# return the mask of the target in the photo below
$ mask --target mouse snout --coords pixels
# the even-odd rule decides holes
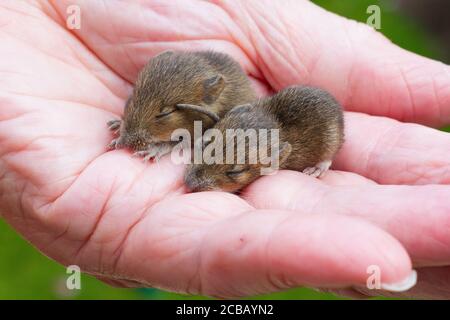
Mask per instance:
[[[193,167],[189,168],[188,167],[185,177],[185,183],[187,187],[190,192],[198,192],[202,191],[213,190],[213,181],[209,178],[206,177],[201,169]]]
[[[117,143],[119,144],[120,148],[128,148],[135,151],[142,151],[148,148],[149,144],[153,141],[142,134],[133,132],[131,133],[125,131],[121,133]]]
[[[202,187],[202,185],[201,184],[193,182],[191,179],[189,182],[186,182],[186,185],[190,193],[191,192],[198,192],[206,190]]]

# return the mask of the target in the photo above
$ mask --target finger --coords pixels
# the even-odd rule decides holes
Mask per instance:
[[[250,57],[253,61],[257,61],[261,71],[273,88],[277,90],[293,84],[308,84],[325,88],[335,95],[347,110],[390,117],[403,121],[439,126],[450,123],[450,67],[439,62],[424,58],[399,48],[368,26],[330,13],[308,1],[275,2],[254,0],[255,1],[216,1],[217,5],[223,8],[243,30],[255,49]]]
[[[78,175],[98,157],[106,152],[106,147],[113,137],[106,127],[106,122],[110,117],[109,113],[77,103],[56,101],[26,96],[4,96],[0,94],[0,103],[3,107],[0,110],[0,154],[2,158],[1,169],[14,173],[15,184],[20,185],[26,182],[29,186],[26,193],[40,194],[38,201],[51,202],[66,190],[74,181]],[[10,182],[4,182],[5,190],[11,191]]]
[[[2,29],[0,40],[3,44],[0,49],[0,82],[3,94],[7,93],[34,98],[37,104],[43,100],[56,102],[61,106],[68,102],[77,103],[86,108],[90,106],[118,113],[123,110],[124,101],[130,89],[130,85],[121,79],[67,30],[65,20],[61,21],[61,17],[66,17],[68,4],[59,17],[49,3],[42,1],[37,5],[29,1],[20,1],[8,0],[1,2],[0,13],[0,22]],[[64,28],[59,27],[56,23],[64,23]],[[53,17],[56,21],[48,18]],[[13,60],[8,59],[13,56]]]
[[[139,282],[135,282],[124,279],[118,279],[110,278],[102,276],[95,276],[97,279],[113,287],[122,288],[141,288],[145,286]]]
[[[405,298],[428,299],[450,299],[450,267],[445,266],[443,267],[428,267],[416,269],[418,282],[415,286],[408,290],[403,292],[391,292],[375,288],[371,289],[367,287],[353,287],[342,289],[321,289],[320,291],[337,294],[338,295],[356,299],[366,299],[370,297],[374,297],[381,296],[395,298]]]
[[[408,251],[415,265],[423,266],[450,264],[450,235],[447,231],[450,221],[450,205],[448,201],[450,194],[450,186],[433,185],[429,186],[386,186],[369,183],[361,183],[357,185],[348,185],[344,182],[337,186],[330,186],[321,181],[294,171],[281,171],[274,175],[261,178],[247,188],[245,198],[253,205],[258,208],[296,211],[300,214],[336,214],[361,217],[374,223],[388,232],[398,239]],[[345,173],[339,173],[341,179],[345,181]],[[324,176],[335,174],[331,171]]]
[[[450,68],[443,64],[412,54],[397,47],[368,27],[329,13],[308,1],[281,3],[266,1],[241,1],[199,2],[172,1],[161,6],[156,3],[126,5],[119,2],[103,3],[88,1],[77,1],[83,13],[83,28],[72,31],[108,65],[124,78],[132,82],[140,69],[153,55],[168,49],[188,50],[213,49],[229,53],[240,62],[250,76],[258,80],[258,91],[263,92],[278,90],[292,84],[308,84],[322,87],[334,94],[347,110],[391,117],[404,121],[416,122],[439,126],[450,122]],[[65,14],[69,1],[53,1],[54,6],[61,15]],[[181,13],[191,19],[179,19]]]
[[[138,73],[150,58],[166,50],[215,50],[229,54],[236,59],[250,76],[258,95],[268,94],[271,90],[255,63],[247,58],[247,51],[252,51],[251,44],[231,18],[220,8],[208,2],[179,0],[162,3],[157,1],[143,2],[100,2],[81,0],[76,2],[83,14],[81,29],[72,30],[78,38],[119,75],[130,82],[134,82]],[[53,6],[60,15],[66,15],[67,6],[73,5],[73,1],[65,0],[52,1]],[[183,16],[190,19],[179,19]]]
[[[326,184],[332,186],[358,186],[362,184],[376,184],[375,182],[369,179],[354,173],[349,172],[339,171],[334,170],[324,173],[319,179]]]
[[[417,270],[420,281],[418,282],[417,286],[401,294],[402,295],[408,297],[412,297],[424,299],[450,299],[450,267],[447,266],[443,267],[432,267],[422,268]]]
[[[450,267],[447,266],[443,267],[433,267],[419,268],[417,271],[419,280],[414,287],[404,292],[397,293],[380,290],[370,290],[364,287],[354,288],[353,292],[368,297],[379,296],[383,296],[396,298],[400,297],[405,298],[432,299],[450,299]]]
[[[165,201],[156,207],[136,226],[123,247],[121,257],[117,264],[117,273],[130,274],[152,285],[169,290],[224,297],[245,296],[270,292],[302,285],[324,287],[345,287],[355,284],[364,285],[368,276],[367,269],[370,265],[377,265],[382,271],[382,283],[400,282],[411,274],[410,260],[405,250],[394,238],[377,228],[360,220],[334,215],[300,215],[285,211],[255,211],[239,202],[237,196],[224,202],[223,193],[198,193],[179,197],[176,201]],[[214,208],[200,204],[215,203]],[[220,221],[210,218],[221,216]],[[184,209],[181,215],[180,206]]]
[[[56,194],[42,194],[44,188],[29,182],[24,189],[22,180],[15,179],[16,173],[11,173],[11,178],[1,180],[0,187],[5,189],[7,185],[16,185],[18,189],[4,194],[1,202],[5,220],[25,236],[29,241],[49,256],[63,264],[77,264],[86,272],[111,276],[114,262],[120,251],[120,247],[130,230],[145,214],[146,210],[165,197],[178,194],[178,190],[182,184],[183,166],[175,166],[168,157],[161,159],[159,163],[149,164],[133,158],[126,151],[113,151],[100,156],[94,160],[65,187],[66,180]]]
[[[345,135],[345,142],[332,167],[339,170],[354,172],[382,184],[450,184],[450,134],[415,124],[404,124],[391,119],[348,112],[345,117],[346,128]]]

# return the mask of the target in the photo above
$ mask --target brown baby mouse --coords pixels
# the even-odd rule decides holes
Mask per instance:
[[[232,107],[252,101],[256,98],[249,80],[239,64],[226,54],[210,51],[186,52],[168,51],[153,57],[139,74],[133,91],[125,106],[123,120],[113,120],[108,122],[109,128],[120,135],[110,143],[110,149],[126,147],[135,151],[135,155],[142,156],[146,160],[154,157],[158,158],[169,152],[176,143],[171,140],[171,135],[175,129],[187,129],[193,137],[194,121],[202,121],[203,130],[212,127],[219,118],[224,116]]]
[[[333,157],[342,145],[344,138],[344,131],[343,112],[339,103],[327,92],[318,88],[299,86],[293,86],[285,89],[270,97],[260,99],[251,104],[236,106],[217,122],[213,130],[205,131],[202,149],[204,158],[208,155],[207,151],[213,150],[214,161],[193,163],[188,166],[185,176],[185,183],[190,191],[198,191],[217,190],[235,192],[246,186],[263,174],[268,174],[277,168],[296,170],[312,176],[318,177],[330,167]],[[252,140],[250,132],[258,132],[258,141]],[[222,143],[223,149],[216,146]],[[228,151],[230,158],[224,156]],[[262,139],[265,134],[268,138]],[[209,131],[214,134],[208,135]]]

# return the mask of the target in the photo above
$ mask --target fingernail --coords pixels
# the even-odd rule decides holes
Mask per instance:
[[[403,292],[408,290],[415,286],[415,285],[417,281],[417,272],[413,269],[409,276],[405,279],[399,282],[387,284],[381,284],[381,289],[384,290],[392,292]]]

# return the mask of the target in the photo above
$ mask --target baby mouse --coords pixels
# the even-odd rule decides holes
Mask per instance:
[[[249,80],[239,64],[226,54],[210,51],[185,52],[167,51],[150,60],[139,74],[133,91],[125,106],[123,120],[112,120],[108,122],[109,128],[119,134],[118,138],[114,139],[109,146],[111,149],[126,147],[135,151],[134,155],[142,156],[146,160],[154,157],[158,158],[169,152],[176,143],[171,140],[171,135],[174,130],[182,128],[189,130],[192,137],[194,130],[194,121],[202,121],[203,130],[211,127],[233,107],[239,104],[247,103],[255,99],[255,95]]]
[[[343,111],[338,102],[327,92],[318,88],[299,86],[294,86],[286,89],[270,97],[261,99],[253,103],[237,106],[230,111],[216,124],[214,128],[220,130],[224,141],[229,133],[228,129],[255,129],[259,132],[263,129],[278,129],[279,141],[277,138],[279,160],[278,168],[296,170],[315,177],[319,176],[330,167],[333,157],[342,145],[344,138],[344,132]],[[251,144],[242,133],[234,138],[236,143],[232,146],[234,157],[231,162],[223,160],[222,164],[207,164],[203,161],[199,164],[189,164],[185,176],[185,183],[190,191],[198,191],[217,190],[235,192],[249,184],[263,174],[261,169],[269,168],[268,157],[276,154],[268,152],[266,158],[259,156],[262,148],[269,150],[274,145],[270,137],[266,142],[259,140],[257,144]],[[236,162],[239,146],[243,142],[245,150],[245,161]],[[204,142],[204,155],[207,147],[216,142],[216,138]],[[257,161],[252,163],[248,160],[254,155],[258,155]],[[225,160],[225,151],[218,151],[222,153]]]

